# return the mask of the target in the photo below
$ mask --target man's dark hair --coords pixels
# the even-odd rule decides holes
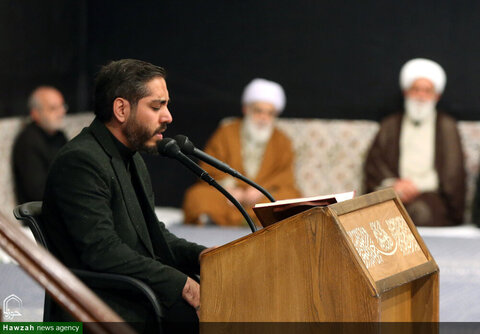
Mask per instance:
[[[146,84],[156,77],[166,78],[166,73],[164,69],[147,62],[134,59],[121,59],[123,60],[113,61],[102,67],[96,77],[95,84],[94,112],[100,121],[105,122],[109,121],[112,117],[113,113],[113,102],[116,98],[121,97],[129,101],[132,106],[136,106],[139,100],[149,94]]]

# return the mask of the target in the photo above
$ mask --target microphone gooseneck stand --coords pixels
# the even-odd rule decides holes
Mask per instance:
[[[196,148],[189,138],[183,135],[176,135],[174,138],[183,154],[194,155],[199,159],[226,173],[231,175],[237,178],[250,185],[258,190],[268,198],[271,202],[275,202],[274,197],[265,189],[251,180],[244,176],[236,170],[232,168],[227,164],[215,158]]]
[[[195,174],[210,185],[216,189],[229,199],[241,213],[246,220],[252,232],[258,231],[254,223],[240,203],[228,192],[221,186],[204,170],[184,154],[181,151],[175,140],[170,138],[165,138],[157,143],[158,152],[162,155],[171,158],[175,159],[181,163],[189,169]]]

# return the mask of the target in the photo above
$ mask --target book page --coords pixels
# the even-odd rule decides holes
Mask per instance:
[[[349,192],[341,193],[325,195],[309,197],[289,199],[283,200],[279,200],[274,202],[266,203],[259,203],[254,206],[257,207],[264,207],[282,205],[288,204],[308,202],[322,201],[335,198],[336,202],[341,202],[350,199],[354,198],[355,194],[355,191],[351,191]]]
[[[350,192],[311,197],[282,200],[270,203],[262,203],[256,204],[253,208],[254,211],[259,220],[264,227],[302,212],[314,207],[325,206],[350,199],[354,198],[355,190]]]

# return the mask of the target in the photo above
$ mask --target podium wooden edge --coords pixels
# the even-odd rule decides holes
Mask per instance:
[[[379,294],[380,295],[392,289],[403,285],[411,282],[418,279],[432,274],[439,271],[438,267],[434,261],[429,261],[419,265],[402,272],[400,272],[384,279],[375,282],[376,287]]]
[[[206,257],[208,257],[216,254],[223,251],[224,250],[239,244],[246,241],[252,237],[258,235],[259,235],[264,232],[267,228],[271,228],[273,226],[277,224],[277,223],[270,225],[266,228],[264,228],[248,234],[244,236],[217,247],[209,250],[201,255],[200,259],[200,263]]]
[[[374,192],[362,195],[353,199],[329,205],[328,207],[335,212],[337,216],[339,216],[370,206],[383,202],[390,200],[394,200],[398,198],[396,194],[392,188],[387,188]]]

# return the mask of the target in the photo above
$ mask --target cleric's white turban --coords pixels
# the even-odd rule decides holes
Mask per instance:
[[[437,63],[431,60],[426,59],[422,58],[417,58],[411,60],[404,64],[400,72],[400,85],[402,90],[404,91],[409,89],[415,80],[421,78],[425,78],[431,81],[435,88],[436,93],[439,94],[443,93],[446,82],[446,75],[442,67]]]
[[[244,105],[249,104],[255,102],[267,102],[273,104],[278,113],[282,112],[284,108],[286,103],[286,99],[284,91],[281,85],[275,82],[259,78],[256,78],[249,83],[245,88],[242,97],[242,104]]]

